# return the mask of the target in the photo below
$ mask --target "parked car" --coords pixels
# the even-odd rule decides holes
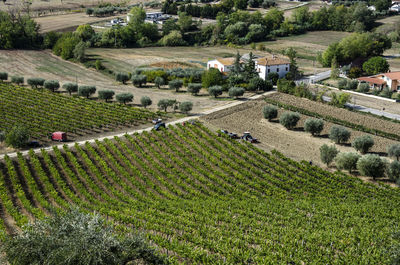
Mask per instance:
[[[53,132],[51,135],[51,140],[56,141],[63,142],[67,141],[67,134],[64,132]]]
[[[240,137],[235,133],[229,132],[226,130],[222,129],[218,131],[218,136],[226,135],[227,136],[233,139],[237,139]]]

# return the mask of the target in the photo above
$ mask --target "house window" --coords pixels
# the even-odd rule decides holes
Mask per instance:
[[[221,66],[221,72],[223,72],[223,68]]]
[[[286,67],[286,71],[288,71],[288,67]]]
[[[268,73],[270,73],[270,69],[268,69]]]
[[[279,68],[277,68],[277,72],[279,72]]]

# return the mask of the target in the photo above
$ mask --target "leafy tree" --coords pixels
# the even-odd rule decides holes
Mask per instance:
[[[374,145],[374,141],[372,137],[368,135],[363,135],[365,136],[356,137],[352,143],[352,147],[363,154],[367,153],[372,146]]]
[[[340,153],[336,156],[334,160],[337,168],[340,170],[345,169],[343,170],[348,170],[350,174],[357,166],[357,162],[360,157],[361,156],[356,153],[350,152],[346,152],[344,153]]]
[[[0,81],[4,82],[5,81],[8,79],[8,73],[6,72],[0,72]]]
[[[388,147],[388,155],[391,157],[395,157],[397,161],[399,161],[400,155],[400,144],[393,144]]]
[[[75,46],[75,47],[73,51],[74,58],[79,61],[82,62],[85,60],[85,56],[86,46],[87,46],[85,42],[81,41]]]
[[[44,37],[44,38],[43,42],[44,48],[51,49],[52,49],[58,40],[62,35],[61,33],[52,31],[50,32],[48,32]]]
[[[96,87],[94,86],[79,86],[78,90],[78,94],[79,96],[83,96],[87,98],[88,98],[96,92]]]
[[[350,94],[346,93],[338,93],[332,92],[330,95],[331,99],[330,104],[337,107],[342,107],[342,109],[345,105],[345,104],[349,102],[351,97]]]
[[[136,6],[138,7],[133,7],[130,11],[128,15],[129,17],[129,23],[133,25],[139,25],[144,24],[146,16],[146,11],[140,6]]]
[[[170,103],[168,99],[160,99],[157,104],[157,105],[159,109],[163,109],[166,113],[167,111],[167,109],[170,105]]]
[[[363,66],[362,66],[364,71],[368,74],[366,75],[374,75],[380,73],[385,73],[389,71],[389,63],[384,58],[380,56],[369,58],[368,61],[364,62]]]
[[[80,25],[75,31],[75,32],[80,39],[84,42],[91,40],[91,38],[95,35],[95,31],[94,30],[89,24],[84,24],[86,25]]]
[[[237,97],[243,96],[244,92],[245,92],[244,88],[238,87],[231,87],[228,92],[229,96],[232,97],[239,98]]]
[[[289,57],[290,63],[290,67],[289,72],[293,78],[294,80],[298,79],[300,75],[299,72],[296,59],[297,55],[297,52],[291,47],[290,47],[285,50],[285,55]],[[296,10],[298,10],[297,8]]]
[[[377,155],[368,154],[363,156],[358,160],[357,165],[357,169],[359,170],[360,174],[366,176],[371,177],[375,180],[376,178],[380,178],[384,176],[386,166],[384,161]]]
[[[160,41],[160,44],[164,46],[183,46],[188,44],[184,41],[184,40],[182,35],[180,31],[174,30],[172,30],[169,34],[164,36]]]
[[[221,86],[212,86],[208,88],[208,92],[210,96],[214,96],[216,98],[221,95],[222,95],[223,91]]]
[[[324,127],[324,123],[322,119],[318,119],[308,118],[304,123],[304,130],[307,132],[311,133],[313,136],[318,135],[321,133]]]
[[[53,53],[57,55],[62,57],[65,61],[69,59],[74,58],[74,50],[78,43],[82,42],[81,41],[79,37],[75,35],[70,32],[66,33],[64,33],[57,41],[53,48]]]
[[[277,85],[277,82],[279,78],[279,74],[275,72],[270,73],[268,74],[266,79],[271,81],[273,85]]]
[[[321,161],[327,165],[329,168],[330,163],[332,162],[339,152],[334,145],[330,146],[329,146],[325,144],[320,147],[320,155]]]
[[[189,31],[192,26],[193,23],[192,16],[189,15],[185,12],[179,12],[178,15],[178,19],[177,24],[179,27],[182,33]]]
[[[289,129],[293,129],[297,124],[300,119],[300,115],[298,113],[290,112],[285,112],[280,116],[279,121],[285,128]]]
[[[165,21],[164,22],[162,25],[162,35],[165,36],[169,34],[169,33],[173,31],[177,31],[181,28],[180,27],[175,21],[175,19],[169,19]]]
[[[69,94],[70,95],[78,91],[78,84],[74,83],[66,83],[62,86]]]
[[[340,126],[332,126],[330,130],[329,137],[332,140],[336,143],[338,144],[343,143],[348,141],[350,137],[350,131],[344,127]]]
[[[398,161],[394,161],[390,163],[388,167],[387,172],[389,179],[395,182],[398,182],[400,178],[400,162]]]
[[[202,83],[203,87],[208,88],[212,86],[218,86],[223,84],[223,81],[222,74],[219,70],[214,68],[210,68],[210,69],[204,72],[202,76]]]
[[[19,85],[24,83],[24,77],[20,76],[11,76],[11,82],[15,84]]]
[[[179,104],[179,109],[181,112],[186,114],[187,113],[191,111],[193,107],[193,103],[189,101],[185,101],[187,102],[183,102]]]
[[[115,93],[113,90],[99,90],[98,93],[98,95],[100,99],[104,99],[106,102],[114,97]]]
[[[130,79],[128,74],[124,73],[118,73],[115,75],[116,81],[120,82],[124,84],[126,84],[126,82]]]
[[[356,91],[358,92],[365,93],[369,92],[370,88],[370,87],[368,83],[360,83],[358,86],[357,90]]]
[[[129,93],[119,93],[121,94],[117,94],[116,97],[117,101],[121,103],[126,104],[128,102],[132,102],[134,97],[133,94]]]
[[[182,86],[183,85],[183,81],[180,79],[173,79],[175,80],[171,80],[168,84],[170,89],[172,89],[173,90],[174,88],[177,93]]]
[[[27,84],[31,86],[33,90],[34,87],[35,89],[39,87],[37,86],[43,86],[45,81],[45,79],[41,78],[31,78],[27,79]]]
[[[159,88],[165,84],[165,83],[164,79],[161,77],[157,76],[154,80],[154,83],[158,89],[161,89]]]
[[[238,10],[245,10],[247,7],[247,0],[234,0],[234,5],[237,11]]]
[[[6,137],[6,133],[4,131],[0,131],[0,143],[5,141]]]
[[[143,96],[140,101],[142,106],[145,108],[147,108],[147,106],[150,106],[152,104],[152,100],[147,96]]]
[[[24,147],[27,143],[30,137],[30,134],[29,129],[22,125],[16,125],[8,132],[7,132],[5,140],[6,144],[15,148],[20,148]]]
[[[46,80],[43,85],[45,87],[43,88],[49,89],[53,92],[61,87],[60,86],[60,85],[58,80]]]
[[[249,80],[253,78],[258,77],[258,74],[255,67],[255,58],[252,52],[249,53],[249,58],[245,64],[244,67],[243,71],[243,75],[246,80]]]
[[[331,79],[335,79],[339,78],[340,72],[338,63],[336,58],[335,56],[332,60],[331,67],[331,76],[330,74]]]
[[[269,80],[263,80],[263,79],[259,77],[255,77],[251,79],[250,78],[247,89],[250,91],[269,91],[273,89],[273,86],[271,81]]]
[[[146,84],[147,80],[147,76],[145,75],[137,74],[132,76],[132,81],[135,86],[140,87],[141,87]]]
[[[271,120],[276,118],[278,114],[278,108],[272,105],[266,105],[268,106],[264,106],[263,111],[263,115],[265,119],[268,119],[268,121],[272,121]]]
[[[362,74],[362,69],[360,67],[354,66],[356,67],[351,67],[349,71],[348,76],[350,78],[357,78],[361,76]]]
[[[188,92],[189,92],[193,95],[197,95],[201,89],[202,88],[202,84],[200,83],[189,83],[188,86]]]

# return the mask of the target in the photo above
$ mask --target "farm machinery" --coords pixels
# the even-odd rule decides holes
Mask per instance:
[[[259,143],[259,140],[257,138],[251,137],[253,136],[249,133],[251,132],[244,132],[243,137],[242,135],[241,139],[247,141],[251,143]]]
[[[154,125],[154,128],[153,129],[157,131],[161,129],[162,128],[166,128],[166,125],[163,121],[162,123],[162,119],[158,118],[159,119],[155,119],[152,121]]]

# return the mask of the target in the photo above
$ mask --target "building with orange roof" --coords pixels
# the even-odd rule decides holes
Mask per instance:
[[[395,71],[397,72],[393,72],[383,73],[368,77],[363,77],[357,78],[358,81],[367,83],[373,88],[377,88],[382,89],[386,87],[387,87],[393,91],[400,91],[400,71]]]

